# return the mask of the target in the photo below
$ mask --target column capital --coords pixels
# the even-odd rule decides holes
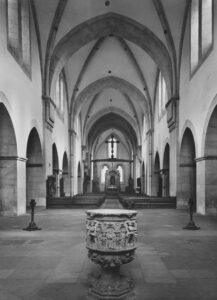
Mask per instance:
[[[72,129],[69,129],[68,131],[71,136],[76,136],[76,132]]]
[[[154,130],[152,128],[150,129],[146,132],[146,135],[150,135],[153,134]]]
[[[55,103],[50,96],[46,95],[42,95],[42,97],[43,101],[48,103],[52,104],[54,108],[56,108],[56,104]]]
[[[178,111],[177,110],[177,102],[179,101],[179,97],[178,96],[174,96],[170,98],[166,104],[167,115],[167,119],[168,127],[170,132],[174,130],[176,128],[177,120]]]
[[[51,131],[52,132],[54,125],[54,111],[56,107],[55,103],[54,102],[50,97],[46,95],[42,95],[42,98],[44,102],[45,108],[45,120],[47,127],[47,129]]]
[[[7,160],[5,161],[10,160],[15,160],[25,162],[29,159],[28,158],[15,156],[0,156],[0,160]]]
[[[207,156],[195,158],[195,161],[198,162],[204,161],[207,160],[217,160],[217,156],[215,155],[209,155]]]

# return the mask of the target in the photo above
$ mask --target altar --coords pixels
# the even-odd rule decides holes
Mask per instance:
[[[110,170],[112,171],[106,171],[105,178],[105,191],[109,193],[115,193],[119,192],[120,188],[120,176],[119,171],[115,170]]]

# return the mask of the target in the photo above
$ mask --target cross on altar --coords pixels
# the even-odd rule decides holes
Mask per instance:
[[[111,137],[112,138],[104,142],[106,143],[110,143],[111,145],[111,159],[115,158],[114,157],[114,144],[117,143],[117,144],[120,143],[118,140],[114,140],[114,136],[112,133]]]

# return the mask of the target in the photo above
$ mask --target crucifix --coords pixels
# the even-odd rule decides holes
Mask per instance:
[[[111,159],[114,159],[114,144],[117,143],[117,144],[120,143],[119,141],[114,139],[114,135],[112,134],[110,139],[104,142],[106,143],[110,143],[111,145]]]

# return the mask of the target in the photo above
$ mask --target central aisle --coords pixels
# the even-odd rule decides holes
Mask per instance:
[[[108,195],[110,196],[106,196],[106,198],[104,202],[100,208],[107,209],[123,209],[123,207],[119,201],[118,197],[115,195]]]

